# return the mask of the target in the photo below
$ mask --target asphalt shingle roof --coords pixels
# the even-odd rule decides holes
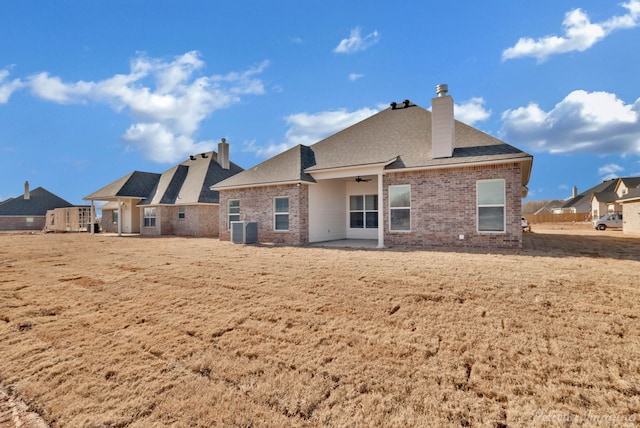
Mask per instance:
[[[123,197],[128,197],[141,199],[140,205],[181,204],[208,203],[219,203],[219,192],[209,189],[212,185],[244,170],[230,161],[229,169],[222,168],[217,162],[218,158],[216,152],[211,151],[193,156],[161,174],[136,171],[132,172],[84,198],[86,200],[113,200]]]
[[[74,205],[41,187],[37,187],[29,192],[31,197],[25,200],[24,195],[8,199],[0,203],[0,216],[44,216],[49,209],[72,207]]]
[[[410,103],[408,107],[388,108],[368,118],[310,146],[297,146],[237,175],[217,184],[215,188],[237,187],[295,181],[314,181],[310,175],[315,171],[345,167],[353,167],[377,164],[388,164],[385,168],[390,169],[442,166],[464,163],[474,163],[505,159],[532,158],[528,154],[493,137],[459,121],[455,121],[455,149],[451,158],[432,159],[431,143],[431,111]]]

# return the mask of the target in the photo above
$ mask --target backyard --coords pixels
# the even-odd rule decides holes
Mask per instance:
[[[215,239],[174,237],[145,238],[82,234],[0,234],[0,426],[14,426],[21,417],[26,426],[253,426],[364,426],[637,426],[640,419],[640,238],[626,237],[619,231],[593,231],[587,224],[534,226],[520,251],[460,250],[345,249],[264,245],[236,245]]]

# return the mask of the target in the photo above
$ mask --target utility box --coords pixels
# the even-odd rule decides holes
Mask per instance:
[[[233,221],[231,224],[231,242],[235,244],[249,244],[258,242],[258,226],[257,222],[237,221]]]

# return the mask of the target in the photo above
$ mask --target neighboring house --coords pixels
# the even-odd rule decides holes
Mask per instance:
[[[593,193],[590,200],[591,202],[591,210],[593,218],[598,218],[606,214],[617,213],[622,213],[622,205],[617,201],[629,193],[630,190],[635,189],[640,185],[640,177],[626,177],[609,180],[613,183],[608,186],[606,190]]]
[[[47,211],[57,208],[66,207],[72,207],[72,204],[41,187],[30,190],[28,180],[24,186],[24,194],[18,197],[8,199],[0,203],[0,230],[41,230],[45,227]]]
[[[562,200],[550,200],[542,207],[535,212],[534,215],[549,214],[562,214],[562,207],[566,202]]]
[[[45,232],[83,232],[89,230],[89,225],[91,222],[91,206],[71,206],[73,207],[57,208],[46,211],[46,223],[44,229]]]
[[[565,203],[561,208],[561,213],[577,213],[584,214],[588,216],[593,216],[592,205],[592,197],[595,193],[610,192],[615,188],[616,180],[610,179],[612,180],[606,180],[599,184],[579,194],[575,194],[578,192],[574,186],[573,196],[568,200]]]
[[[143,235],[160,235],[217,236],[219,223],[218,192],[210,189],[212,185],[242,171],[242,168],[229,161],[229,146],[224,139],[218,146],[218,153],[213,151],[192,156],[188,159],[161,174],[134,172],[89,195],[83,199],[94,201],[108,201],[102,208],[102,229],[107,232],[130,233],[139,233]]]
[[[258,240],[295,245],[342,239],[375,239],[378,246],[408,246],[417,247],[442,245],[517,248],[522,247],[521,198],[525,197],[533,160],[532,156],[453,118],[453,98],[447,95],[447,85],[438,85],[431,112],[408,101],[396,104],[311,146],[298,145],[256,166],[214,185],[212,189],[220,191],[220,239],[230,240],[230,221],[250,221],[258,223]]]
[[[627,234],[640,235],[640,188],[627,189],[627,190],[621,198],[616,201],[621,205],[623,218],[623,233]]]

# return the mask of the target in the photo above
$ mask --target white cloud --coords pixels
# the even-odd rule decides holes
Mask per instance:
[[[456,119],[468,124],[472,125],[477,122],[487,120],[491,114],[491,110],[487,110],[484,108],[485,100],[480,97],[475,97],[454,106],[454,115]]]
[[[363,75],[365,74],[351,73],[350,73],[348,77],[349,81],[355,81],[365,76]]]
[[[602,180],[607,180],[619,177],[619,173],[623,172],[624,168],[616,164],[608,164],[603,166],[598,169],[598,175],[603,176]]]
[[[286,131],[284,141],[277,143],[271,143],[264,147],[256,145],[254,141],[245,143],[245,151],[254,152],[258,157],[265,158],[273,156],[282,152],[293,146],[300,145],[311,145],[378,112],[379,110],[366,107],[350,112],[345,109],[341,109],[321,112],[311,114],[307,113],[298,113],[290,115],[285,118],[285,122],[289,125],[289,129]]]
[[[633,104],[626,104],[614,94],[603,92],[587,92],[580,89],[572,92],[547,113],[533,102],[527,106],[505,111],[502,115],[503,125],[499,135],[506,141],[514,145],[523,144],[539,152],[560,153],[628,154],[640,154],[640,98]]]
[[[0,104],[6,104],[13,92],[23,87],[24,86],[23,82],[19,79],[15,79],[11,81],[7,81],[7,77],[9,76],[9,71],[5,69],[0,71]]]
[[[587,14],[578,8],[567,12],[563,21],[564,33],[563,37],[551,35],[536,39],[528,38],[520,38],[514,46],[503,51],[502,56],[503,61],[510,59],[522,57],[536,57],[540,63],[552,55],[576,51],[585,51],[615,30],[632,28],[640,25],[640,0],[631,0],[620,5],[628,11],[625,15],[612,17],[608,20],[598,23],[592,23]]]
[[[370,33],[363,38],[361,35],[361,27],[357,27],[352,29],[349,37],[340,41],[339,45],[334,50],[334,52],[339,53],[351,54],[352,53],[365,50],[378,42],[381,37],[377,31]]]
[[[205,65],[198,52],[192,51],[168,61],[140,56],[132,60],[129,74],[118,74],[100,81],[82,81],[67,83],[45,72],[29,77],[28,82],[33,94],[45,100],[63,104],[95,102],[108,104],[118,112],[125,111],[136,121],[126,132],[123,137],[147,158],[159,162],[174,162],[190,154],[210,149],[215,145],[210,142],[195,142],[194,136],[202,121],[215,111],[239,102],[242,96],[264,94],[264,86],[256,76],[262,73],[270,63],[266,61],[244,71],[221,75],[203,76],[198,73]]]

